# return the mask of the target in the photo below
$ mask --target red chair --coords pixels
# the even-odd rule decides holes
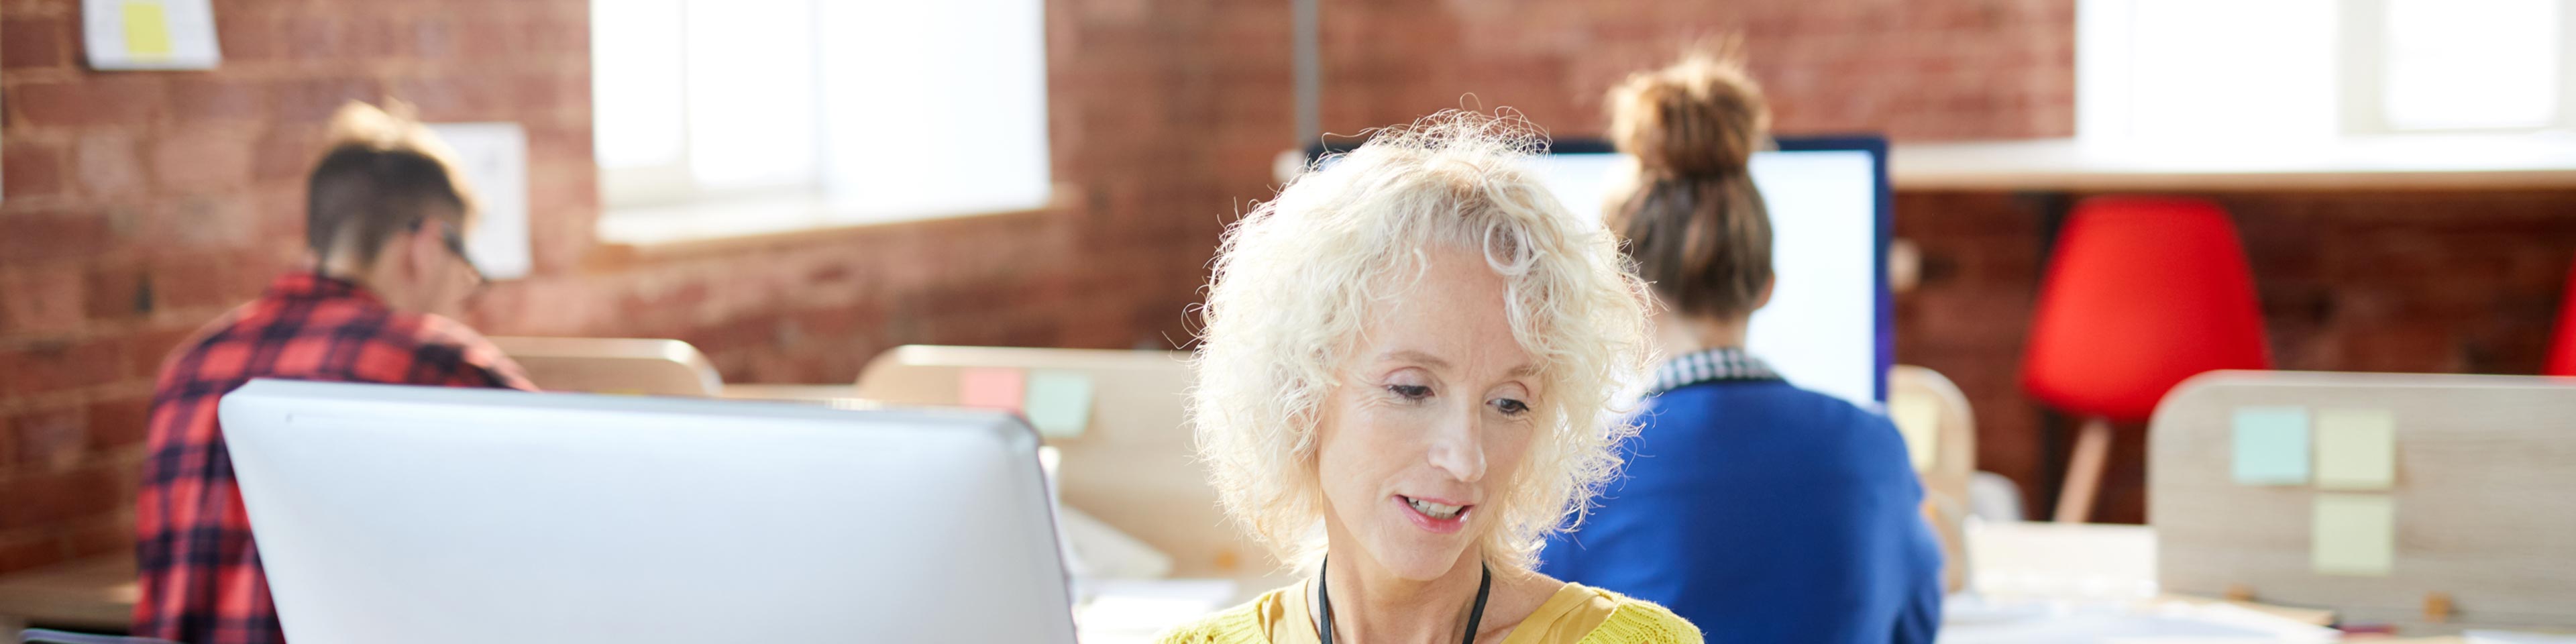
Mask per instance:
[[[2576,377],[2576,267],[2571,267],[2561,308],[2555,327],[2555,337],[2541,375]]]
[[[2147,421],[2159,400],[2180,381],[2214,369],[2269,369],[2263,323],[2251,275],[2235,228],[2224,210],[2206,201],[2179,198],[2101,197],[2081,201],[2066,219],[2044,277],[2022,367],[2022,385],[2029,394],[2050,407],[2087,418],[2072,454],[2054,519],[2062,523],[2088,520],[2111,440],[2111,424]]]

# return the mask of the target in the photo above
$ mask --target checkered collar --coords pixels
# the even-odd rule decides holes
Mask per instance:
[[[1768,364],[1741,348],[1727,347],[1706,350],[1678,356],[1665,362],[1657,368],[1649,396],[1701,383],[1731,381],[1774,381],[1782,379]]]

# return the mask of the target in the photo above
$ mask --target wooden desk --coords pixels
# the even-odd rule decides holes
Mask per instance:
[[[2233,147],[2153,142],[2117,144],[2061,139],[1913,144],[1896,144],[1890,152],[1890,179],[1897,190],[2031,191],[2044,192],[2161,191],[2431,190],[2547,189],[2576,187],[2576,136],[2562,134],[2480,135],[2416,135],[2352,138],[2310,143],[2249,143]]]
[[[131,556],[110,556],[15,573],[0,578],[0,637],[14,638],[17,631],[31,625],[122,632],[129,628],[134,604],[137,600],[136,569]]]

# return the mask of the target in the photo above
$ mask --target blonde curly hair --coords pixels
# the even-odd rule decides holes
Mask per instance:
[[[1198,378],[1189,403],[1197,444],[1225,510],[1289,566],[1311,566],[1322,552],[1325,503],[1316,474],[1318,408],[1335,386],[1368,319],[1422,272],[1426,249],[1436,244],[1481,251],[1489,266],[1507,281],[1507,317],[1515,339],[1538,363],[1537,431],[1525,462],[1498,496],[1497,525],[1481,538],[1486,558],[1495,566],[1528,571],[1547,535],[1578,524],[1591,499],[1619,468],[1618,443],[1635,432],[1620,408],[1618,391],[1644,373],[1648,351],[1646,288],[1623,263],[1616,240],[1597,218],[1574,215],[1529,170],[1529,157],[1545,148],[1545,137],[1517,116],[1446,111],[1405,127],[1384,129],[1355,151],[1322,160],[1228,230],[1213,266],[1193,367]]]

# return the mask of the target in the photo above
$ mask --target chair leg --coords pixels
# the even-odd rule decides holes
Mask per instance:
[[[2070,457],[2069,468],[2059,497],[2054,519],[2058,523],[2082,523],[2090,519],[2112,440],[2112,429],[2107,420],[2097,417],[2086,420]]]

